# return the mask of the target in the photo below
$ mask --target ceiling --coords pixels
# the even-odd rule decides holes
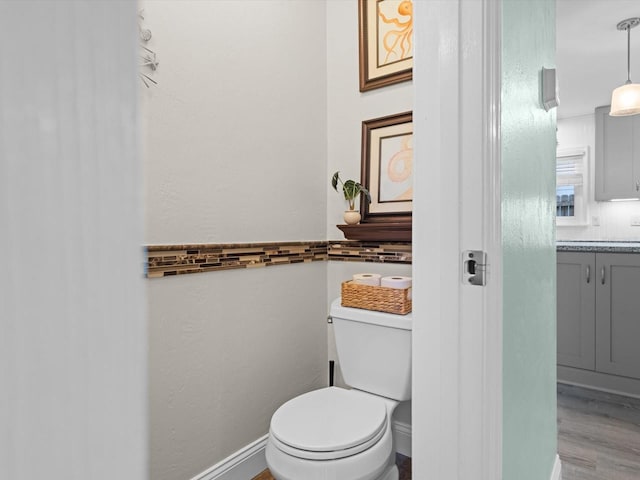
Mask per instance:
[[[627,77],[627,32],[617,30],[616,26],[619,21],[632,17],[640,17],[640,0],[556,0],[556,63],[559,92],[558,119],[593,113],[595,107],[609,104],[612,90],[625,82]],[[640,83],[640,26],[631,30],[631,78],[634,83]]]

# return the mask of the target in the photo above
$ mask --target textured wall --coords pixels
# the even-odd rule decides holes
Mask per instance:
[[[143,1],[145,25],[154,34],[148,46],[156,51],[160,65],[154,77],[160,84],[142,92],[146,128],[145,157],[147,243],[224,243],[308,240],[325,238],[326,190],[329,180],[326,170],[326,76],[324,2],[294,2],[283,0],[224,0],[210,1],[188,0],[184,1]]]
[[[595,186],[595,118],[593,114],[585,115],[558,120],[558,148],[589,147],[589,168],[588,219],[589,225],[573,227],[558,227],[557,236],[559,240],[637,240],[640,236],[640,227],[634,227],[630,225],[632,217],[640,216],[640,202],[596,202],[594,198]],[[594,215],[600,218],[600,226],[591,225],[591,219]]]
[[[326,163],[327,173],[325,186],[327,199],[327,219],[326,230],[328,239],[343,239],[342,232],[336,228],[336,224],[343,224],[343,213],[347,206],[344,198],[333,190],[330,185],[330,175],[337,170],[341,171],[341,178],[360,181],[361,143],[361,121],[413,110],[413,83],[407,82],[360,93],[358,85],[358,1],[327,1],[327,42],[327,154]]]
[[[4,254],[0,294],[0,478],[18,480],[42,478],[80,480],[139,480],[147,477],[146,336],[144,288],[141,272],[142,217],[137,132],[136,2],[86,1],[66,2],[0,2],[0,237],[0,248]]]
[[[325,261],[257,269],[207,273],[149,280],[150,314],[150,354],[151,466],[153,479],[181,479],[190,478],[267,433],[271,416],[281,404],[297,395],[327,384],[326,316],[325,289],[316,281],[325,277]]]
[[[540,480],[549,479],[556,452],[556,407],[555,378],[556,351],[555,294],[555,112],[546,112],[540,107],[540,68],[554,66],[555,4],[553,0],[530,1],[504,0],[503,8],[502,164],[503,204],[502,208],[504,309],[503,390],[503,479],[508,480]]]
[[[362,93],[358,86],[359,65],[358,52],[358,4],[354,1],[327,1],[327,47],[327,156],[326,160],[327,172],[326,187],[327,213],[326,234],[328,239],[344,239],[343,233],[335,226],[344,223],[342,216],[347,206],[343,197],[332,189],[329,182],[329,176],[339,169],[342,179],[361,180],[361,135],[362,121],[412,110],[413,106],[413,82],[406,82]],[[367,271],[388,275],[411,275],[411,265],[385,265],[362,263],[347,264],[339,262],[328,262],[328,304],[339,295],[341,282],[349,278],[354,273]],[[398,420],[410,424],[410,407],[404,406],[397,411]],[[334,341],[330,330],[329,335],[330,358],[336,358]]]
[[[235,243],[322,240],[326,237],[326,193],[329,180],[326,170],[326,28],[324,2],[250,1],[144,1],[145,26],[154,34],[148,46],[157,52],[160,67],[154,76],[159,86],[142,90],[146,126],[145,159],[147,243]],[[186,275],[148,281],[150,336],[150,459],[152,480],[181,480],[194,476],[267,433],[270,416],[280,403],[300,393],[326,385],[326,262],[310,264]]]

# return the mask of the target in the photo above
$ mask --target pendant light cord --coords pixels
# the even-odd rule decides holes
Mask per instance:
[[[630,36],[631,26],[627,24],[626,31],[627,29],[628,39],[627,60],[628,79],[627,80],[626,84],[630,84],[632,83],[630,77]]]

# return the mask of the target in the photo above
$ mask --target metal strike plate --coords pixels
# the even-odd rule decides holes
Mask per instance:
[[[486,285],[486,278],[487,256],[484,251],[474,250],[463,251],[462,266],[462,279],[463,283],[471,285],[480,286]]]

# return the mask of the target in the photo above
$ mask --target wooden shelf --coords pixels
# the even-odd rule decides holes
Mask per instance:
[[[389,241],[412,241],[412,226],[411,222],[372,222],[370,223],[362,223],[354,225],[336,225],[343,233],[346,239],[352,240]]]

